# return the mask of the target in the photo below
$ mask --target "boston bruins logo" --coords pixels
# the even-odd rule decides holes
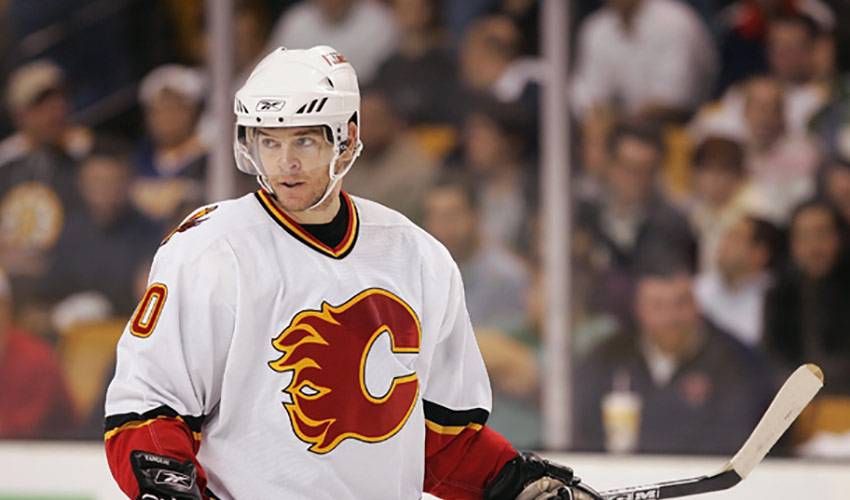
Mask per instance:
[[[54,246],[60,235],[64,222],[64,211],[62,203],[53,189],[46,185],[39,182],[27,182],[12,189],[4,196],[0,205],[0,240],[4,245],[17,250],[42,251],[50,249]]]
[[[281,357],[268,363],[276,372],[293,372],[292,382],[283,390],[291,399],[283,404],[296,435],[309,446],[309,451],[319,454],[331,452],[344,440],[349,438],[367,442],[380,442],[392,437],[405,425],[415,405],[420,384],[415,372],[393,378],[387,393],[377,397],[369,392],[366,385],[366,359],[373,345],[381,335],[388,334],[392,353],[418,353],[421,339],[420,323],[412,308],[397,296],[385,290],[373,288],[363,291],[339,306],[323,303],[320,310],[309,310],[298,313],[287,328],[273,341],[273,347],[282,353]]]

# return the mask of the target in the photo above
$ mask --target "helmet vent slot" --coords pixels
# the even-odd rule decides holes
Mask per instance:
[[[328,99],[327,97],[324,97],[321,101],[317,109],[315,110],[317,113],[322,111],[323,108]]]
[[[328,99],[328,97],[325,97],[321,99],[314,99],[309,102],[304,104],[297,110],[295,114],[308,114],[316,112],[316,113],[321,112],[324,106]]]

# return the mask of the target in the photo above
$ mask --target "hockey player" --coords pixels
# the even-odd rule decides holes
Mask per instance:
[[[506,440],[486,426],[491,397],[488,380],[467,315],[458,269],[443,246],[394,210],[343,193],[341,180],[359,155],[359,93],[355,72],[344,56],[327,46],[302,50],[277,49],[260,62],[236,96],[235,158],[239,170],[257,176],[262,188],[257,193],[203,207],[190,216],[165,239],[153,262],[147,291],[119,341],[116,374],[107,392],[105,444],[110,470],[124,493],[135,499],[419,499],[424,491],[450,499],[595,498],[595,493],[574,478],[571,470],[514,450]]]

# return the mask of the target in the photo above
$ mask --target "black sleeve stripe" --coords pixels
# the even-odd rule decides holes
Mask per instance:
[[[204,415],[198,416],[194,416],[180,415],[173,409],[167,406],[160,406],[160,407],[150,410],[141,414],[137,413],[130,413],[107,416],[105,420],[104,432],[108,433],[110,431],[131,422],[142,422],[160,417],[179,418],[186,422],[192,432],[199,433],[202,425],[206,417]]]
[[[489,412],[481,408],[477,408],[466,410],[453,410],[427,400],[423,400],[423,406],[425,419],[445,427],[462,427],[472,423],[484,425],[489,417]]]

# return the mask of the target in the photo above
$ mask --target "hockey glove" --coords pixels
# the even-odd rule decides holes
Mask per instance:
[[[191,461],[181,462],[175,459],[136,450],[131,453],[131,462],[133,470],[139,484],[139,495],[136,500],[202,500],[202,496],[196,483],[197,473],[195,466]]]
[[[485,489],[484,500],[601,500],[600,496],[592,489],[580,483],[580,479],[574,476],[572,469],[545,460],[532,453],[520,452],[517,457],[508,462],[502,469],[490,485]]]

